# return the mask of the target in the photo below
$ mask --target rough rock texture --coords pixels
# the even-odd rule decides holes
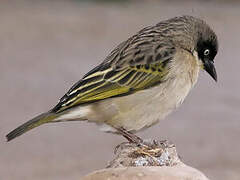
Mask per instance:
[[[179,158],[174,144],[170,143],[167,141],[155,141],[147,140],[149,141],[145,141],[142,145],[138,145],[133,143],[123,143],[117,146],[115,150],[116,157],[111,161],[107,167],[110,168],[123,167],[127,167],[134,166],[132,167],[145,166],[174,166],[182,162],[180,160]]]
[[[201,172],[193,168],[186,165],[180,160],[176,150],[175,145],[170,143],[166,141],[157,141],[145,141],[143,144],[139,145],[131,143],[123,143],[117,146],[115,150],[116,157],[110,162],[109,162],[107,167],[108,168],[93,172],[82,178],[82,180],[106,180],[104,179],[111,180],[168,180],[209,180]]]

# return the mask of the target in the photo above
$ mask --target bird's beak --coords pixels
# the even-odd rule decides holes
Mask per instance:
[[[217,83],[217,77],[216,68],[215,70],[214,62],[210,60],[205,60],[204,63],[204,68]]]

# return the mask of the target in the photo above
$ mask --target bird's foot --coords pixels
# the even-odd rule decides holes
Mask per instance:
[[[151,143],[147,141],[144,142],[138,145],[139,149],[138,147],[134,153],[138,156],[146,156],[150,157],[153,161],[154,164],[157,165],[159,164],[159,162],[157,158],[155,157],[159,157],[162,154],[163,150],[162,148],[158,146],[157,141],[153,140]]]
[[[162,153],[164,148],[168,146],[168,142],[166,141],[158,141],[154,140],[150,141],[144,141],[139,137],[123,128],[117,128],[118,132],[128,140],[128,142],[124,142],[115,147],[114,153],[116,154],[119,148],[123,149],[127,147],[125,146],[132,146],[132,144],[135,144],[136,148],[134,152],[135,155],[138,156],[147,156],[151,158],[156,164],[159,163],[156,157],[160,156]]]
[[[140,143],[124,142],[118,145],[115,149],[114,153],[117,154],[117,152],[123,152],[123,150],[125,150],[132,149],[131,156],[132,158],[136,158],[141,157],[148,159],[150,158],[151,160],[151,164],[155,166],[158,166],[159,164],[159,158],[164,151],[164,149],[166,141],[156,141],[152,140],[154,141],[144,141]],[[120,150],[120,151],[117,150],[121,149]]]
[[[175,145],[170,143],[166,140],[159,141],[157,140],[147,140],[142,142],[134,152],[136,156],[145,157],[143,156],[148,157],[152,159],[152,165],[154,165],[158,166],[160,162],[159,163],[159,158],[164,152],[166,148],[170,148],[175,147]]]

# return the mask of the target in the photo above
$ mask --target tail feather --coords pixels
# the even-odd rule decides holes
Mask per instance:
[[[58,116],[54,113],[50,112],[46,112],[46,113],[41,114],[38,116],[28,121],[15,129],[8,134],[6,135],[7,141],[9,141],[23,134],[28,131],[45,123],[47,123],[51,121],[57,117]]]

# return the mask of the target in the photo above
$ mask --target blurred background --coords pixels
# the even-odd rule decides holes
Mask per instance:
[[[19,179],[30,180],[50,179],[55,180],[74,180],[94,170],[103,168],[112,157],[114,146],[126,140],[121,137],[100,132],[96,125],[83,122],[60,123],[44,125],[8,143],[5,140],[5,135],[14,128],[42,112],[49,110],[68,89],[86,73],[103,60],[114,47],[144,27],[175,16],[187,14],[199,17],[207,21],[217,33],[220,44],[219,52],[215,60],[219,79],[217,84],[206,73],[202,72],[199,81],[182,106],[177,111],[155,126],[138,134],[144,138],[168,139],[176,144],[179,154],[185,163],[202,171],[212,180],[240,180],[240,174],[240,95],[239,70],[240,62],[239,58],[240,26],[239,22],[240,14],[240,4],[236,1],[215,0],[211,1],[190,1],[126,0],[97,0],[93,1],[69,0],[62,1],[58,0],[0,0],[0,84],[0,179],[11,180]]]

